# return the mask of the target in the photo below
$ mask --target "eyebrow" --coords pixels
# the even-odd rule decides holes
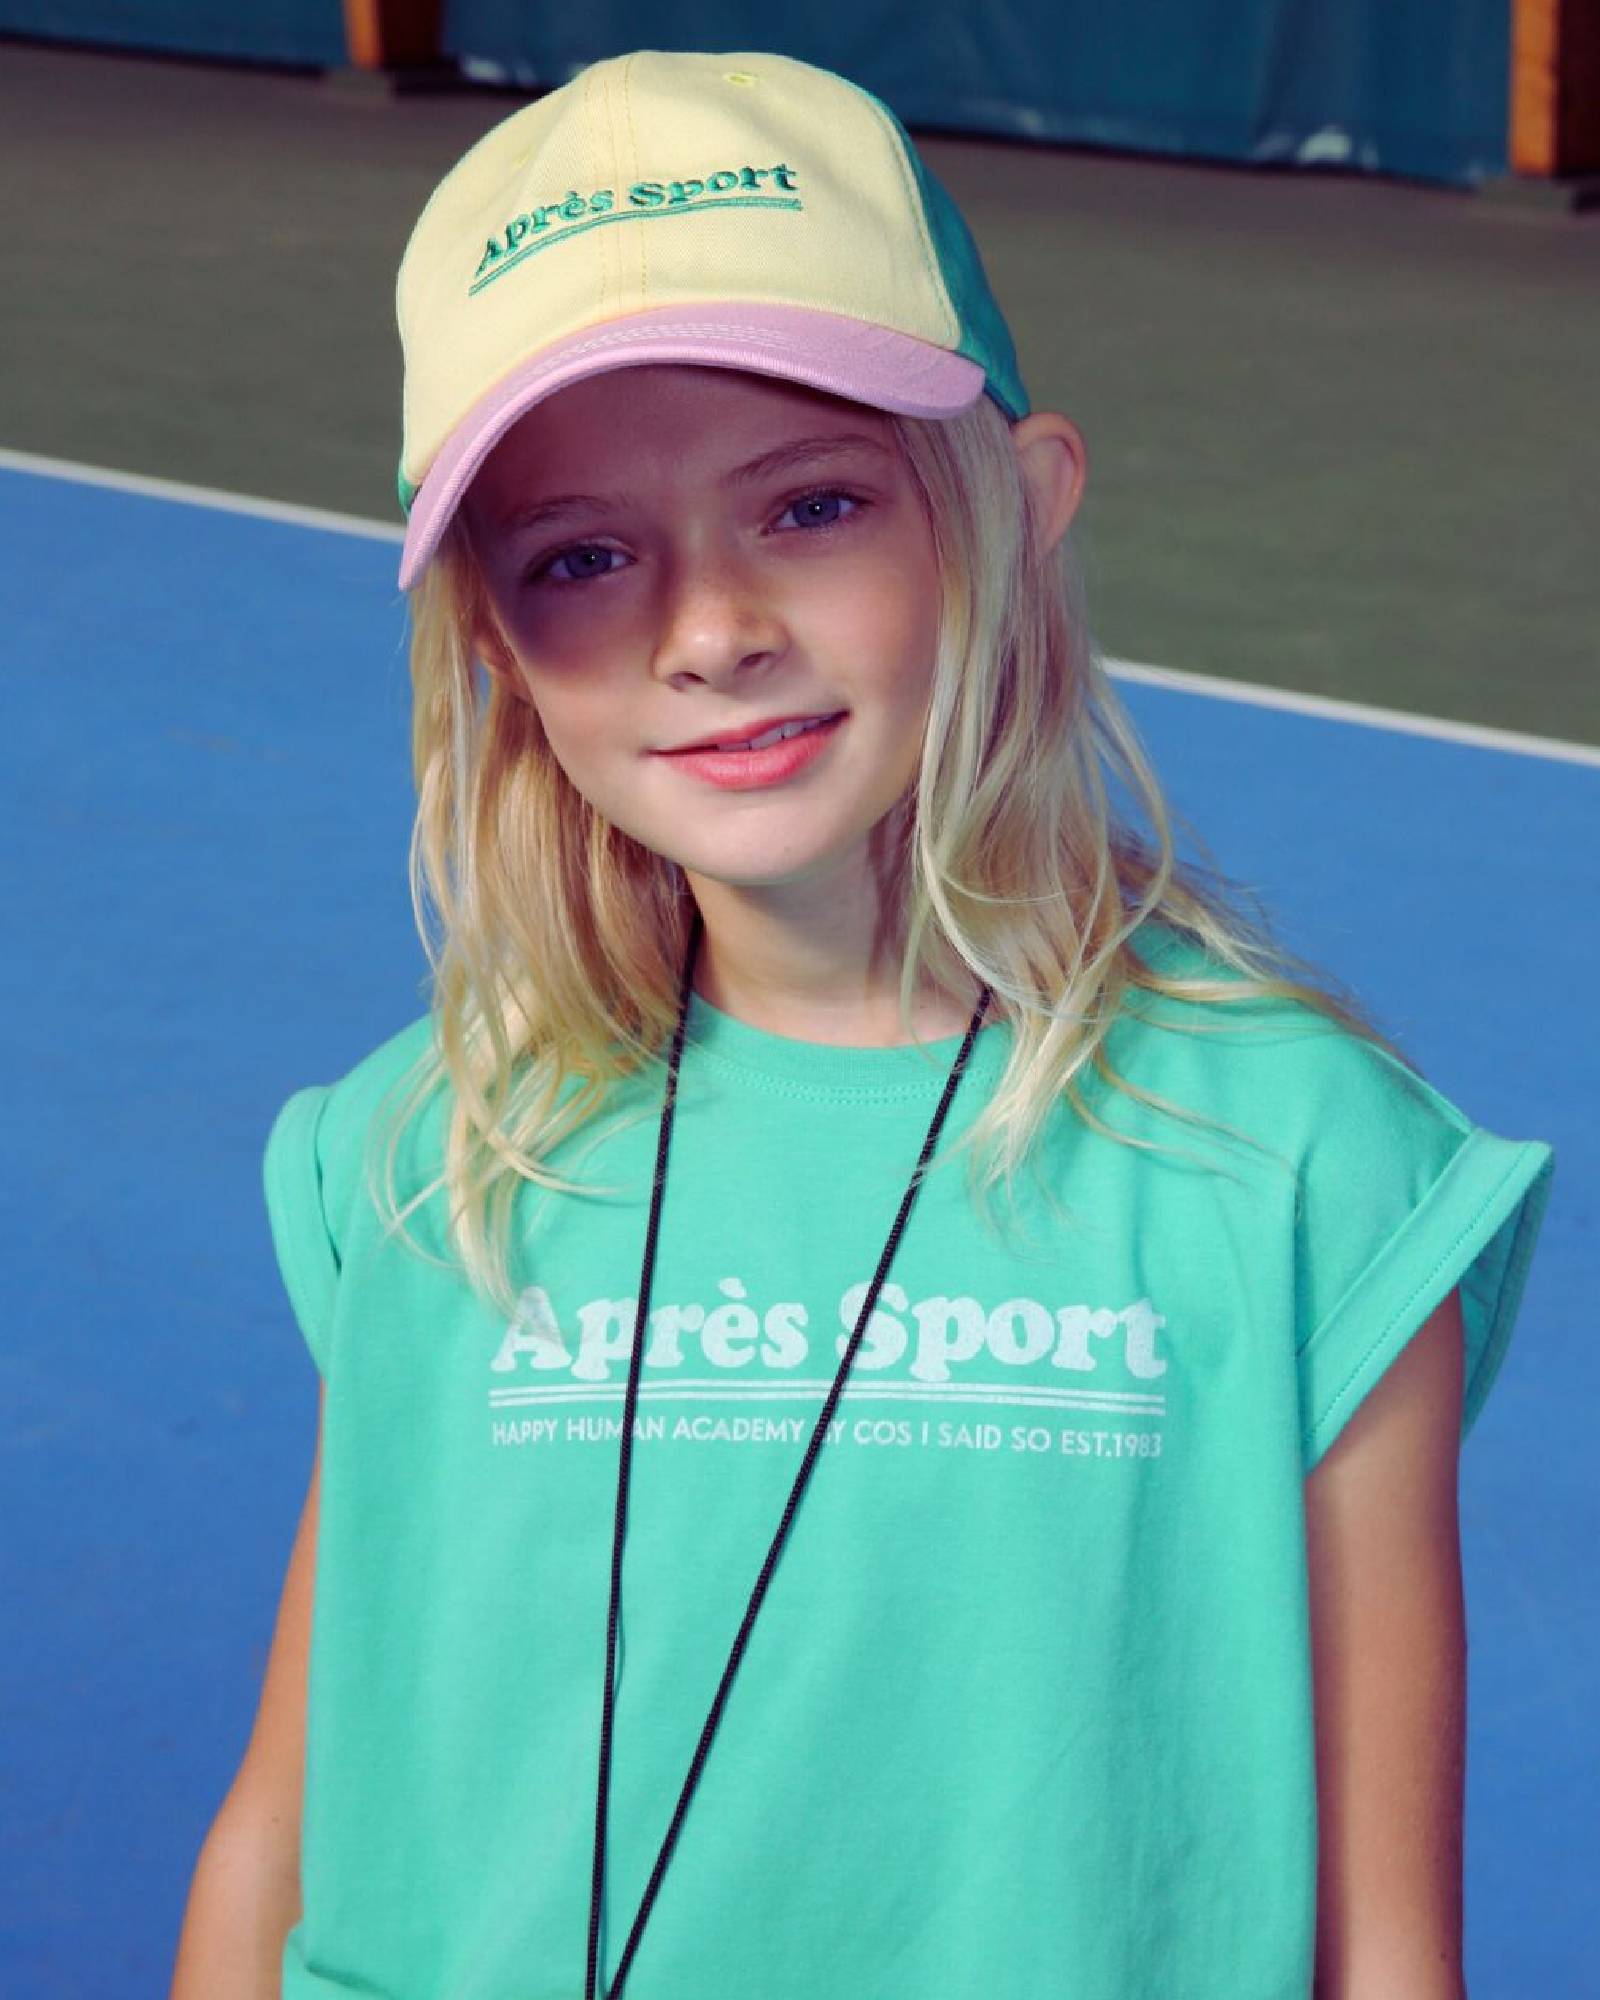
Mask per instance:
[[[721,482],[726,486],[743,486],[805,465],[863,450],[891,459],[893,450],[879,439],[865,434],[837,434],[829,436],[794,440],[774,448],[729,471]],[[622,496],[568,493],[513,507],[498,523],[501,534],[525,530],[574,513],[606,510],[624,505]]]

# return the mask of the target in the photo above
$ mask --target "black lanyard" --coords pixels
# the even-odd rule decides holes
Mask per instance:
[[[606,2000],[617,2000],[659,1887],[754,1622],[867,1325],[991,996],[984,987],[957,1055],[850,1340],[826,1400],[751,1596]],[[655,1172],[622,1423],[611,1571],[597,1793],[593,1877],[584,2000],[596,2000],[600,1917],[604,1883],[607,1810],[611,1757],[616,1642],[632,1438],[670,1136],[701,916],[697,908],[691,922],[662,1109]]]

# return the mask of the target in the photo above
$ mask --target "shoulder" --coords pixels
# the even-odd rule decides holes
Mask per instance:
[[[373,1143],[389,1128],[391,1110],[397,1132],[402,1124],[411,1128],[405,1140],[414,1160],[422,1129],[398,1115],[412,1092],[434,1069],[434,1027],[431,1015],[423,1015],[391,1034],[330,1081],[305,1085],[296,1090],[277,1112],[266,1146],[269,1188],[277,1173],[310,1169],[327,1222],[337,1232],[359,1195]]]
[[[436,1045],[432,1015],[421,1015],[385,1039],[324,1088],[328,1091],[325,1121],[331,1133],[343,1138],[365,1126],[385,1099],[398,1088],[421,1077],[431,1065]]]
[[[1401,1055],[1308,1001],[1283,997],[1226,999],[1226,988],[1243,983],[1236,970],[1188,935],[1160,924],[1143,926],[1136,939],[1143,958],[1162,975],[1209,983],[1218,997],[1180,998],[1138,990],[1112,1031],[1118,1066],[1142,1086],[1199,1115],[1234,1125],[1299,1169],[1318,1157],[1335,1157],[1396,1141],[1408,1152],[1421,1145],[1437,1167],[1470,1136],[1471,1120]]]
[[[1511,1334],[1551,1185],[1554,1154],[1545,1141],[1507,1138],[1480,1125],[1401,1055],[1306,1001],[1276,999],[1218,1004],[1140,993],[1128,1021],[1115,1024],[1120,1067],[1138,1086],[1206,1122],[1199,1128],[1137,1106],[1138,1135],[1164,1147],[1210,1141],[1212,1120],[1223,1126],[1211,1159],[1230,1174],[1266,1153],[1282,1168],[1286,1204],[1276,1212],[1292,1233],[1294,1345],[1300,1372],[1306,1467],[1312,1468],[1424,1317],[1460,1285],[1466,1383],[1461,1435],[1471,1426],[1495,1378]],[[1158,969],[1200,979],[1236,977],[1194,941],[1175,934],[1164,943]],[[1231,1132],[1247,1140],[1219,1157]]]
[[[335,1304],[347,1257],[374,1212],[369,1199],[373,1183],[367,1171],[368,1145],[380,1107],[393,1089],[424,1070],[432,1047],[432,1017],[423,1017],[390,1036],[330,1082],[302,1085],[281,1104],[269,1131],[262,1162],[263,1187],[274,1246],[291,1303],[320,1374],[326,1375],[331,1360]],[[414,1126],[408,1143],[417,1145]]]

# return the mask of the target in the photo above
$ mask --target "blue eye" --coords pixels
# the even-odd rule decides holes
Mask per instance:
[[[557,564],[587,557],[609,557],[620,552],[599,545],[579,544],[558,552],[530,572],[530,582],[550,579]],[[574,575],[552,577],[557,584],[578,583],[616,573],[612,569],[591,569],[580,570]]]
[[[804,495],[788,503],[783,512],[823,505],[831,502],[846,501],[857,514],[868,504],[842,489],[821,489]],[[844,515],[818,522],[814,517],[809,524],[813,528],[826,529],[841,525],[843,520],[850,519],[854,515]]]

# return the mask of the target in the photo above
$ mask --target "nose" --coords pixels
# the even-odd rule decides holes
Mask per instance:
[[[651,670],[657,678],[677,685],[697,680],[716,684],[771,663],[784,652],[788,638],[777,606],[752,565],[726,544],[675,552],[664,573],[660,628]]]

